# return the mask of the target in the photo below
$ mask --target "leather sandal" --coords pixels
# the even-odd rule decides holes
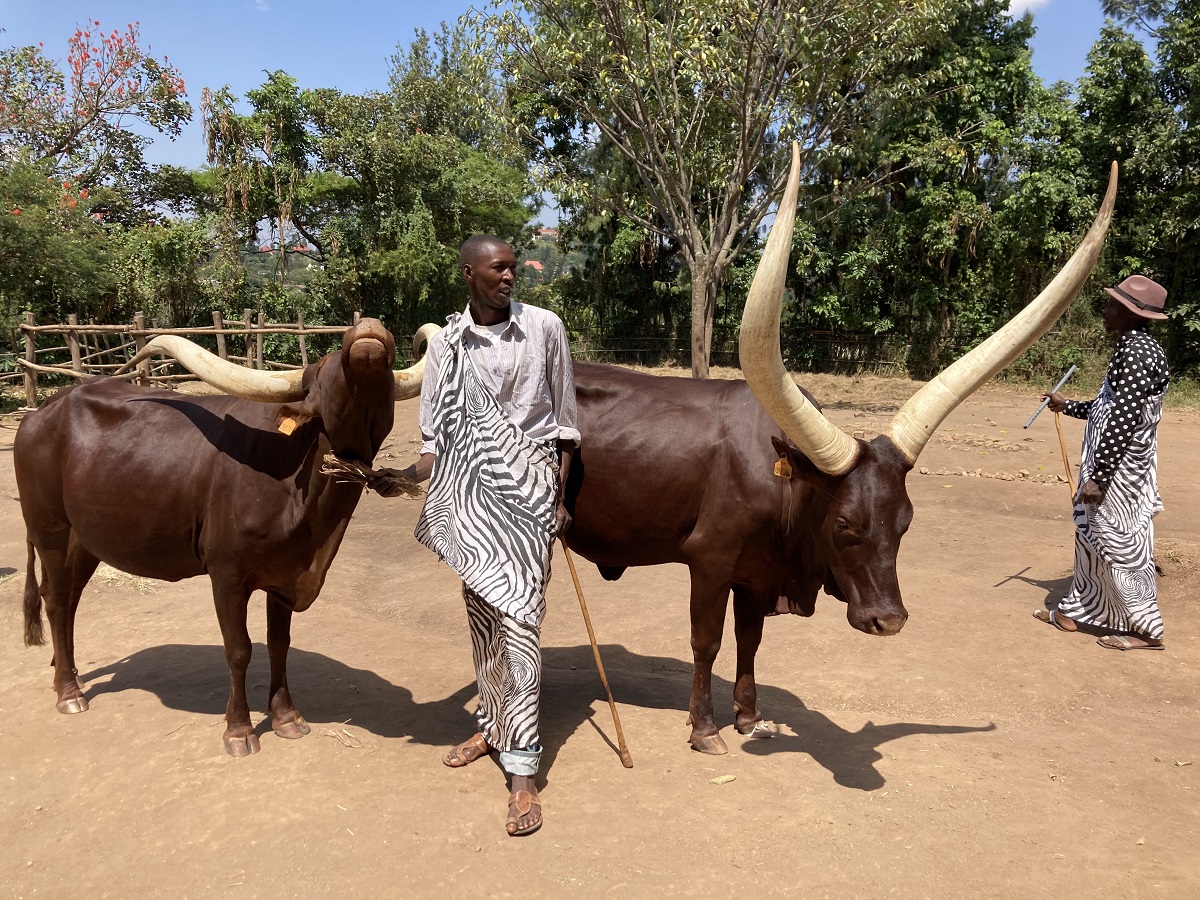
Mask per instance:
[[[525,790],[520,790],[512,793],[509,798],[509,814],[505,824],[507,833],[511,836],[522,836],[531,834],[541,828],[542,822],[540,798],[535,794]],[[534,822],[522,829],[518,827],[520,819],[528,815],[532,811],[536,811],[537,818]]]
[[[491,748],[481,733],[476,733],[472,737],[456,746],[445,755],[442,760],[445,765],[452,768],[457,768],[465,766],[485,756],[490,752]]]
[[[1041,609],[1033,611],[1033,616],[1041,622],[1053,625],[1057,630],[1067,633],[1076,633],[1077,629],[1076,623],[1072,620],[1064,616],[1060,619],[1055,610],[1048,610]],[[1063,621],[1070,622],[1072,627],[1064,626]]]

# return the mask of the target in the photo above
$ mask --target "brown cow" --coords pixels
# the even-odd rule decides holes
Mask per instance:
[[[378,320],[364,319],[345,332],[341,348],[300,372],[259,373],[224,361],[179,337],[156,337],[131,364],[156,352],[168,352],[207,381],[237,396],[186,396],[101,376],[64,390],[22,421],[15,439],[14,462],[29,546],[25,601],[25,644],[43,644],[40,610],[44,598],[53,641],[57,709],[66,714],[89,708],[74,666],[74,620],[81,593],[101,560],[134,575],[170,581],[209,575],[231,675],[224,744],[231,756],[243,756],[259,750],[246,699],[245,676],[253,648],[246,627],[247,602],[255,589],[267,591],[267,639],[271,673],[269,705],[274,732],[285,738],[299,738],[310,730],[291,699],[285,674],[292,612],[306,610],[317,597],[363,488],[319,473],[325,453],[369,466],[393,425],[394,401],[418,395],[425,361],[404,372],[393,372],[394,338]],[[437,326],[425,326],[413,343],[430,338]],[[41,560],[40,590],[34,558]]]
[[[812,616],[819,588],[846,603],[849,624],[870,635],[896,635],[907,620],[896,573],[897,552],[914,514],[904,481],[929,437],[953,408],[1049,329],[1087,280],[1106,233],[1116,192],[1116,164],[1101,210],[1080,248],[1052,283],[1009,323],[918,391],[901,409],[884,433],[870,442],[852,439],[829,422],[785,371],[779,351],[779,315],[796,202],[798,168],[795,154],[790,181],[752,286],[743,318],[740,347],[745,382],[666,379],[581,362],[575,368],[582,441],[570,474],[567,505],[574,518],[566,544],[598,565],[605,578],[617,579],[626,567],[676,562],[688,565],[691,578],[690,611],[694,674],[690,703],[691,744],[695,749],[716,754],[728,752],[712,716],[711,669],[721,643],[729,595],[732,589],[737,651],[734,711],[737,731],[767,735],[757,703],[754,664],[765,617],[778,611]]]

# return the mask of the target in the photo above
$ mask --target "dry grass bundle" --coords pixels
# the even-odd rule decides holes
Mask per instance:
[[[420,498],[423,494],[423,489],[419,484],[408,479],[398,470],[385,467],[376,470],[355,461],[344,460],[331,453],[326,453],[320,472],[341,481],[346,481],[360,484],[384,497],[405,496],[409,498]]]

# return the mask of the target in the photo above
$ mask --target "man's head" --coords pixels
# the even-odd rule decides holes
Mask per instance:
[[[1163,311],[1167,294],[1167,290],[1151,279],[1139,274],[1127,278],[1115,287],[1104,288],[1111,298],[1102,313],[1106,329],[1120,332],[1143,327],[1151,320],[1162,320],[1168,318]]]
[[[504,241],[492,235],[473,235],[461,246],[459,257],[460,272],[467,284],[471,299],[472,310],[478,324],[491,324],[508,318],[511,294],[516,278],[516,259],[512,248]]]

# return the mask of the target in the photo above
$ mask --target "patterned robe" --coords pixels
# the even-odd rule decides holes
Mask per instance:
[[[1090,479],[1106,491],[1098,507],[1076,502],[1074,509],[1076,529],[1074,578],[1070,592],[1058,607],[1060,613],[1078,622],[1161,640],[1164,628],[1157,604],[1153,546],[1153,517],[1163,509],[1156,478],[1157,446],[1156,432],[1169,379],[1165,354],[1157,342],[1144,331],[1136,330],[1123,333],[1112,355],[1105,381],[1094,401],[1066,403],[1064,413],[1086,420],[1079,485]]]
[[[414,534],[419,541],[432,550],[460,576],[470,593],[519,621],[539,627],[545,615],[545,588],[549,579],[558,485],[558,466],[552,445],[532,440],[503,410],[493,392],[481,381],[462,344],[465,317],[455,315],[445,331],[448,350],[435,388],[435,463],[425,504]]]

